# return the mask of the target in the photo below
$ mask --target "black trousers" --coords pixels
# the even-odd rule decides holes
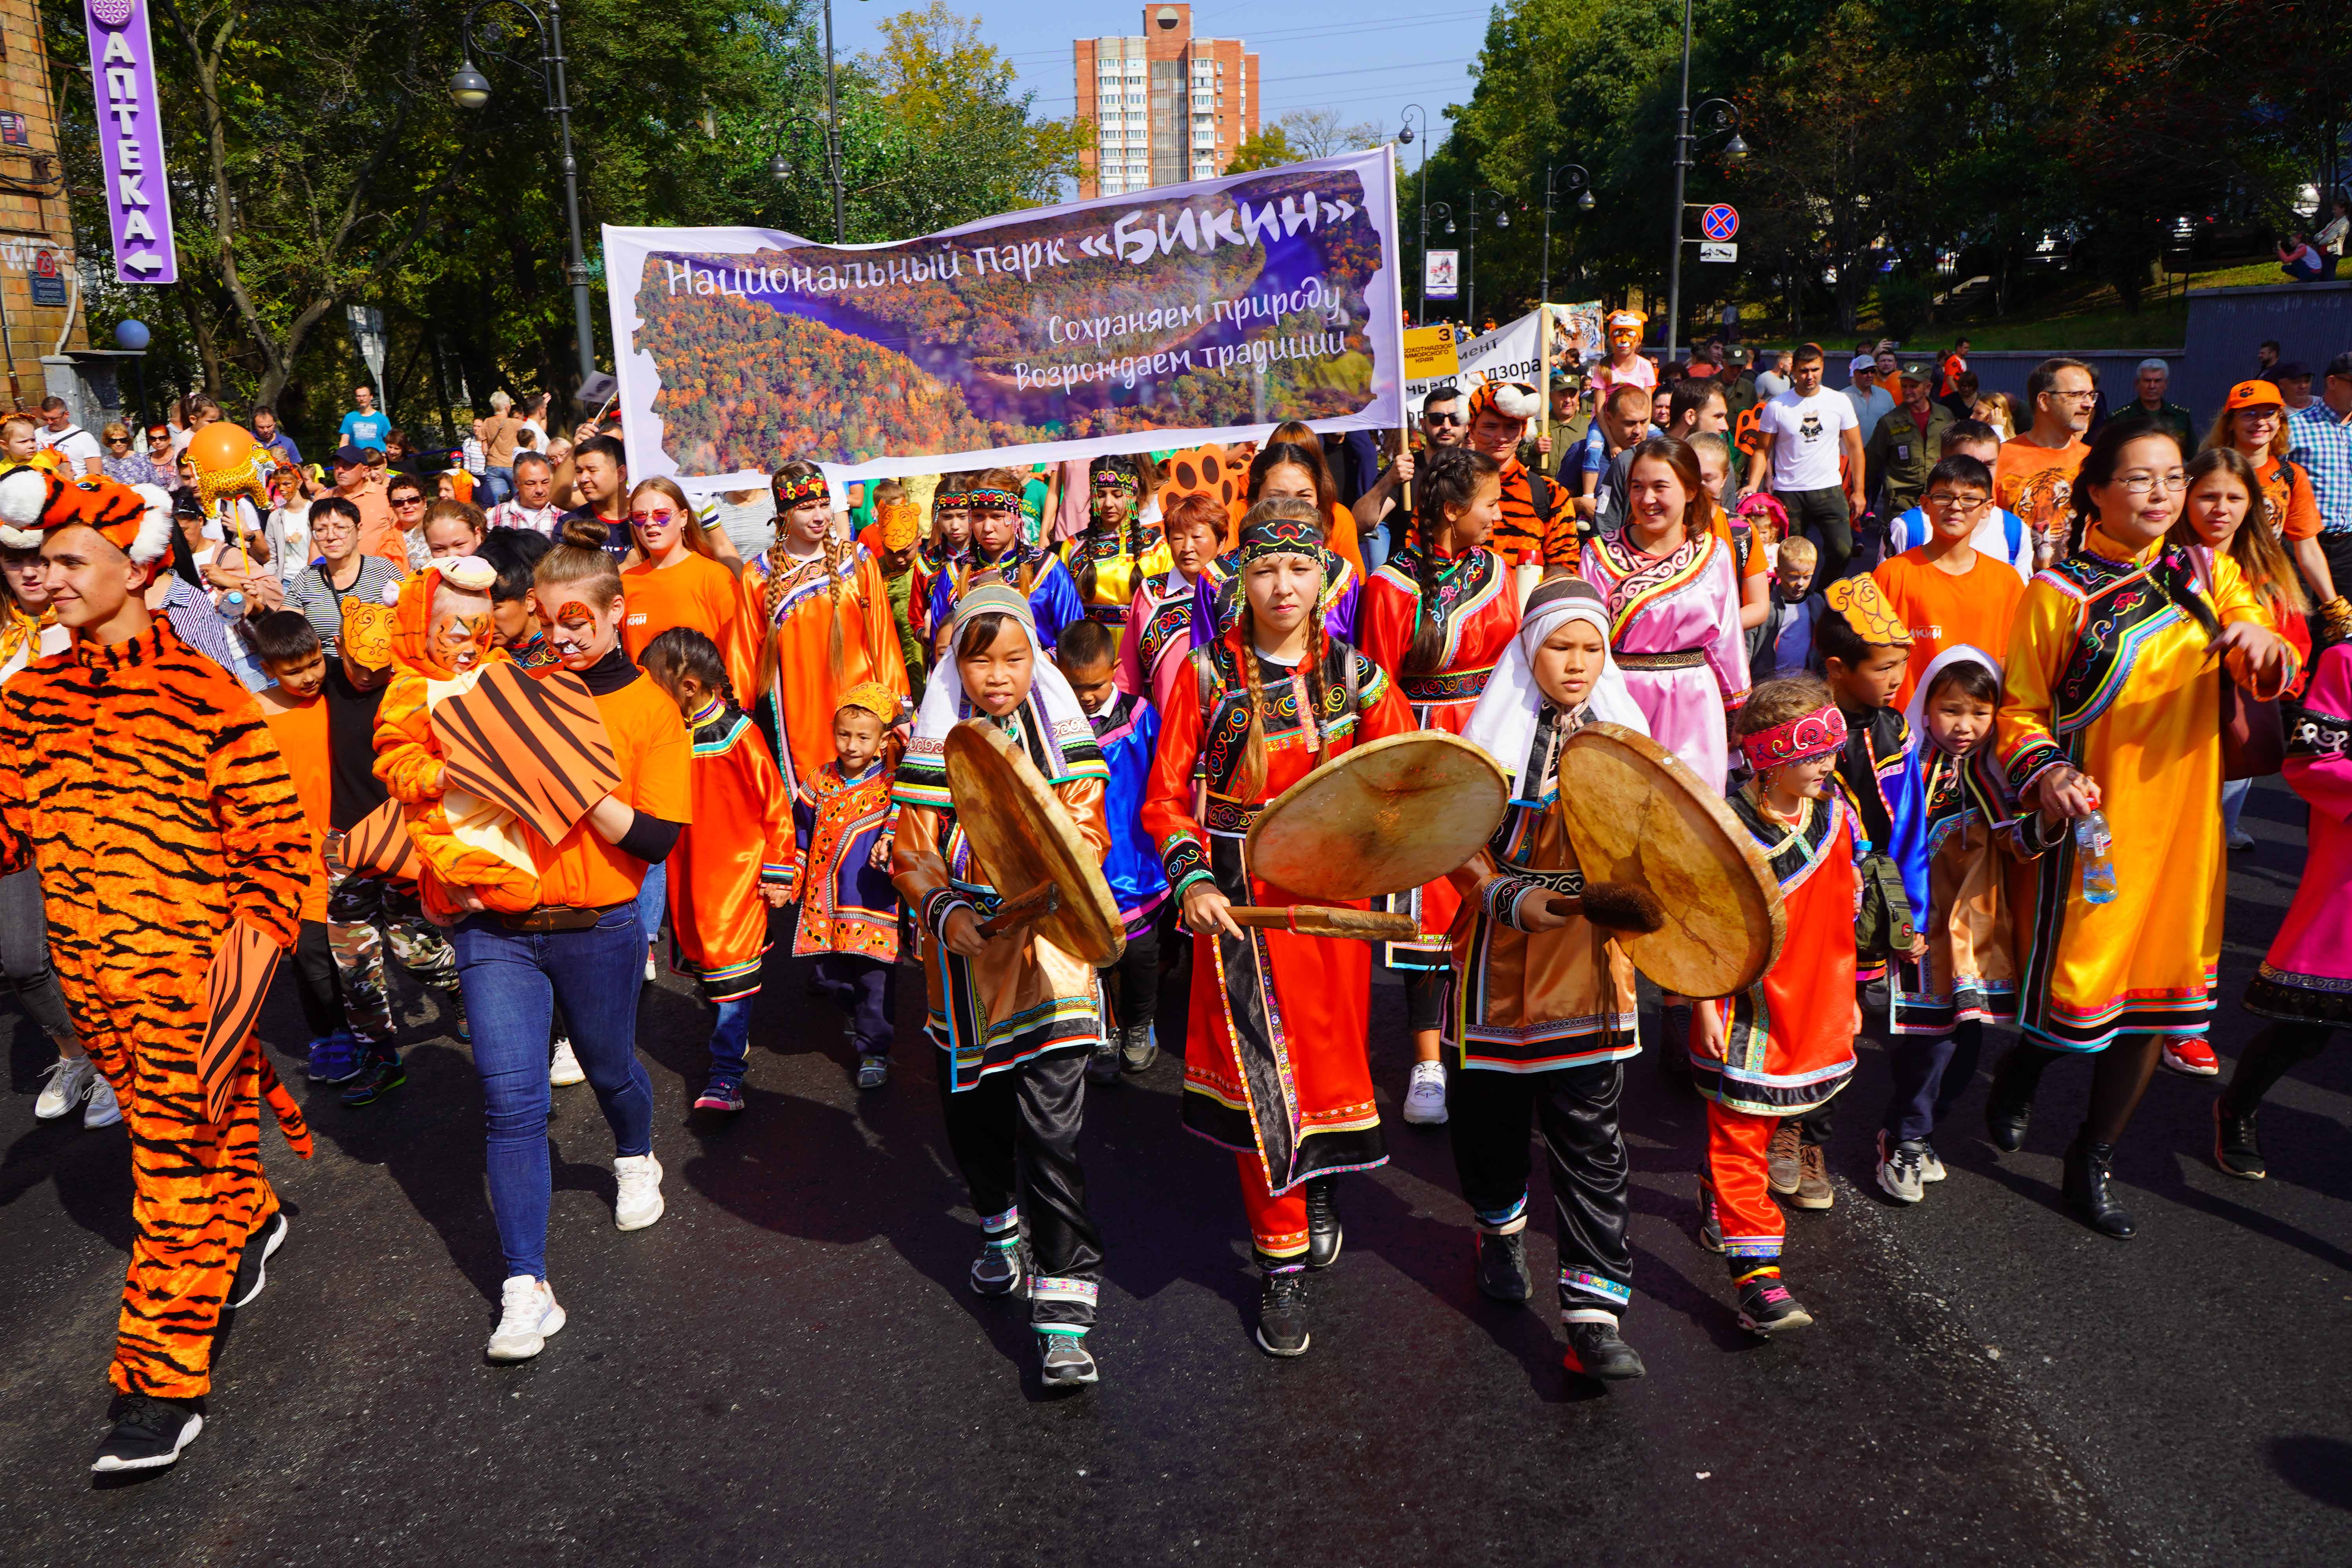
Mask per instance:
[[[293,955],[298,994],[306,1026],[313,1038],[323,1038],[345,1027],[345,1016],[341,994],[338,970],[331,946],[328,927],[322,921],[301,921]]]
[[[817,956],[814,967],[815,985],[849,1016],[855,1045],[861,1055],[887,1056],[895,1037],[896,964],[862,954],[828,952]]]
[[[1984,1035],[1982,1021],[1969,1020],[1959,1023],[1951,1036],[1937,1038],[1901,1035],[1889,1039],[1886,1047],[1895,1087],[1883,1126],[1893,1142],[1927,1139],[1972,1082],[1980,1061]]]
[[[1539,1127],[1545,1144],[1555,1205],[1561,1310],[1566,1320],[1616,1320],[1629,1301],[1632,1259],[1627,1230],[1630,1207],[1629,1162],[1618,1122],[1623,1064],[1611,1062],[1528,1074],[1474,1068],[1453,1075],[1448,1126],[1462,1190],[1482,1230],[1501,1233],[1524,1222],[1528,1211],[1531,1121]]]
[[[1158,1015],[1160,985],[1161,931],[1171,904],[1167,900],[1140,931],[1129,933],[1123,952],[1118,960],[1098,971],[1109,1003],[1111,1017],[1118,1027],[1154,1025]]]
[[[1017,1211],[1024,1223],[1036,1273],[1032,1290],[1033,1323],[1086,1327],[1093,1322],[1102,1260],[1101,1237],[1087,1209],[1084,1177],[1076,1148],[1082,1123],[1087,1049],[1066,1047],[982,1078],[972,1089],[957,1093],[943,1057],[939,1081],[947,1134],[976,1209],[985,1223]]]
[[[1409,1028],[1416,1034],[1442,1029],[1451,975],[1448,969],[1405,968],[1398,970],[1405,993]]]

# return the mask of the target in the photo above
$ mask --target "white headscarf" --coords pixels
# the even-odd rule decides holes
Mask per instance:
[[[1510,780],[1513,800],[1535,800],[1543,781],[1528,777],[1538,721],[1547,700],[1532,675],[1532,654],[1569,620],[1585,620],[1600,632],[1603,648],[1603,667],[1585,702],[1589,717],[1650,735],[1647,724],[1609,649],[1610,625],[1606,605],[1598,590],[1577,578],[1544,582],[1531,596],[1517,636],[1489,678],[1463,736],[1496,761]]]
[[[1028,637],[1033,652],[1032,689],[1022,707],[1023,738],[1049,784],[1084,776],[1103,776],[1105,769],[1091,724],[1067,681],[1039,642],[1033,611],[1026,598],[1006,584],[989,584],[968,592],[953,610],[944,644],[950,650],[931,673],[907,752],[898,772],[894,798],[908,805],[950,806],[944,767],[944,743],[950,730],[981,712],[966,695],[953,648],[966,624],[981,615],[1006,616]]]
[[[1916,743],[1922,746],[1929,744],[1924,719],[1927,693],[1941,672],[1956,664],[1969,661],[1980,664],[1990,670],[1998,682],[2003,676],[1999,662],[1973,645],[1958,644],[1941,649],[1923,672],[1906,707],[1904,717]]]

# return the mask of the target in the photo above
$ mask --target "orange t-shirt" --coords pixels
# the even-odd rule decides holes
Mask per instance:
[[[640,675],[618,690],[596,697],[622,782],[614,794],[637,811],[671,823],[690,824],[692,744],[677,705],[652,679]],[[541,880],[541,903],[577,908],[604,908],[635,900],[646,875],[646,864],[609,843],[583,817],[553,846],[527,826],[519,827]]]
[[[306,921],[324,921],[329,882],[323,855],[324,838],[331,830],[332,802],[332,768],[328,725],[328,707],[321,694],[298,705],[271,687],[259,696],[259,705],[279,750],[312,834],[311,876],[300,906],[299,918]]]
[[[740,701],[755,689],[759,651],[747,605],[737,577],[724,566],[700,554],[690,553],[671,566],[660,567],[642,561],[622,572],[625,608],[621,632],[624,647],[632,660],[640,660],[646,647],[663,632],[681,626],[701,632],[718,645]]]
[[[1999,507],[2017,514],[2029,528],[2043,531],[2056,525],[2071,492],[2071,483],[2090,448],[2078,439],[2062,448],[2051,449],[2020,437],[2003,443],[1999,451],[1994,472],[1994,499]]]
[[[1731,528],[1729,516],[1721,506],[1714,507],[1711,531],[1731,553],[1735,564],[1739,563],[1738,545]],[[1765,552],[1751,548],[1746,563],[1739,565],[1737,574],[1743,580],[1763,576],[1768,569]]]
[[[2321,520],[2311,479],[2299,465],[2271,457],[2254,469],[2263,492],[2268,520],[2274,536],[2291,542],[2315,538],[2321,532]]]
[[[1997,663],[2006,657],[2011,621],[2024,587],[2012,566],[1979,551],[1969,573],[1954,574],[1928,561],[1923,545],[1884,562],[1872,575],[1895,614],[1909,628],[1913,639],[1907,667],[1891,706],[1904,708],[1927,666],[1943,648],[1964,644],[1979,648]]]

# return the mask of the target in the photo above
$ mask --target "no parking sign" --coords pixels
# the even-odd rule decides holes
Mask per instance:
[[[1702,231],[1706,239],[1718,242],[1732,240],[1738,231],[1739,218],[1736,209],[1727,204],[1717,203],[1706,208],[1702,215]]]

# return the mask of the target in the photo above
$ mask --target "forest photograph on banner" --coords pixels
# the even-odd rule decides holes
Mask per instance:
[[[757,228],[604,228],[624,434],[633,476],[760,483],[784,455],[814,459],[843,479],[936,471],[961,458],[1031,462],[1249,437],[1286,418],[1333,431],[1398,425],[1402,349],[1391,164],[1385,150],[993,217],[916,240],[845,247]]]

